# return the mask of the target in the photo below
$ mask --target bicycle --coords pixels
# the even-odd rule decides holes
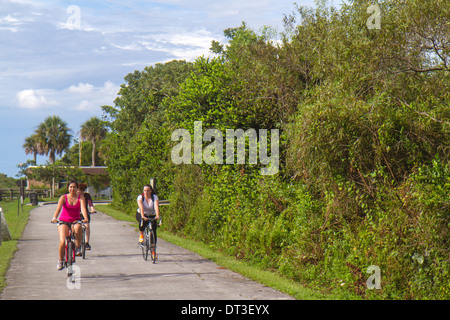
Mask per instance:
[[[64,264],[67,269],[67,275],[69,279],[70,277],[72,282],[75,282],[75,277],[73,277],[73,270],[72,265],[75,263],[76,259],[75,241],[75,237],[73,232],[72,227],[73,224],[70,224],[69,229],[69,234],[66,238],[65,243],[65,251]]]
[[[86,240],[86,224],[82,222],[82,220],[81,221],[82,230],[81,247],[82,258],[85,259],[86,245],[87,241]],[[93,211],[89,214],[93,214],[97,212],[96,211]],[[79,219],[84,219],[82,215],[79,217],[81,218]]]
[[[67,277],[73,282],[75,282],[75,277],[73,276],[74,272],[72,267],[76,260],[76,251],[75,238],[74,233],[72,227],[73,227],[73,223],[69,223],[62,221],[57,221],[59,222],[55,222],[59,226],[61,223],[67,225],[69,228],[68,232],[69,232],[68,236],[65,238],[64,259],[63,266],[68,269],[67,270]]]
[[[143,233],[144,235],[144,240],[141,244],[142,252],[144,260],[148,261],[148,253],[150,250],[151,254],[151,259],[153,263],[156,263],[157,258],[156,257],[156,239],[154,231],[152,226],[152,222],[157,219],[153,218],[148,218],[149,222],[145,229]]]

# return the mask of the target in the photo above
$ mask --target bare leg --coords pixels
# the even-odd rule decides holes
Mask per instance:
[[[61,224],[62,225],[58,226],[59,240],[60,240],[59,245],[59,260],[62,261],[64,260],[65,250],[65,240],[69,233],[69,228],[67,225]]]

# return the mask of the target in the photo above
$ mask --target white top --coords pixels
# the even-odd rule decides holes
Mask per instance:
[[[156,194],[153,194],[151,198],[150,198],[148,202],[144,199],[143,198],[142,194],[137,197],[137,201],[141,200],[143,202],[144,214],[145,215],[156,215],[156,213],[154,207],[154,201],[159,200]],[[138,213],[140,213],[140,209],[138,206]]]

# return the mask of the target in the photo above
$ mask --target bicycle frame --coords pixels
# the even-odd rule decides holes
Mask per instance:
[[[147,260],[148,256],[148,251],[151,250],[151,254],[152,262],[155,263],[156,261],[156,239],[154,239],[155,235],[154,230],[153,232],[152,222],[157,219],[151,218],[149,218],[149,222],[145,229],[144,230],[144,241],[142,245],[142,251],[144,259],[145,260]],[[153,243],[151,243],[153,238]],[[153,245],[153,250],[152,248]]]

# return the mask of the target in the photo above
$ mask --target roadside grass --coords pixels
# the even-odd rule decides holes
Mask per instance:
[[[345,294],[335,294],[323,293],[319,290],[307,288],[298,283],[284,277],[273,271],[265,270],[258,266],[245,261],[239,260],[220,251],[210,248],[207,244],[178,236],[162,229],[158,231],[158,237],[164,240],[194,252],[205,258],[214,262],[220,266],[233,271],[278,291],[285,293],[298,300],[332,300],[351,299],[355,297],[350,297]],[[139,227],[134,217],[127,214],[119,210],[113,208],[108,205],[95,205],[96,209],[101,212],[105,213],[118,220],[136,222],[135,227]]]
[[[2,241],[0,248],[0,294],[6,285],[6,273],[9,267],[11,261],[17,249],[18,240],[21,238],[23,231],[28,221],[29,213],[34,207],[23,204],[23,211],[20,211],[18,216],[18,203],[16,199],[11,201],[0,201],[0,207],[2,208],[12,239],[7,241]]]

